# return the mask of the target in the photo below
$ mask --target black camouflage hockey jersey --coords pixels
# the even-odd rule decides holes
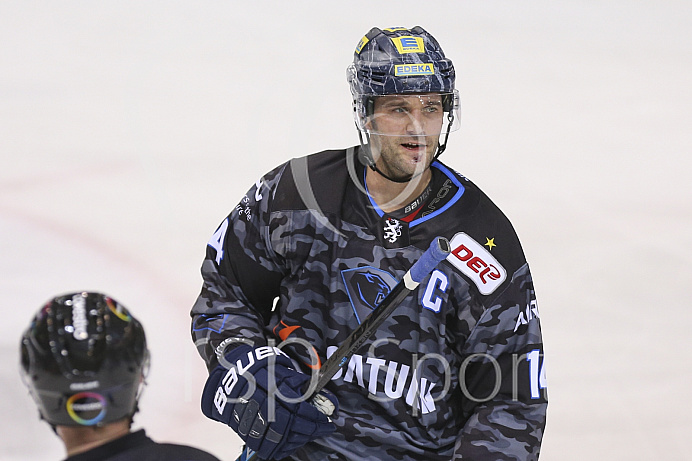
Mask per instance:
[[[421,460],[426,459],[537,460],[544,427],[547,402],[542,340],[532,280],[521,246],[507,217],[470,181],[439,162],[433,162],[431,185],[419,198],[400,211],[386,215],[367,194],[364,167],[354,160],[354,149],[324,152],[286,162],[258,180],[210,239],[202,269],[203,289],[192,311],[192,334],[199,351],[211,369],[218,364],[215,349],[222,350],[228,338],[250,338],[256,346],[276,343],[307,373],[318,368],[397,283],[437,235],[450,239],[452,252],[393,313],[327,387],[338,397],[340,406],[334,435],[313,441],[292,455],[295,460]]]

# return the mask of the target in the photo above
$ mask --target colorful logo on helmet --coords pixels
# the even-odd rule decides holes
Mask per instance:
[[[81,392],[71,396],[66,403],[66,408],[69,415],[74,421],[81,425],[89,426],[97,424],[105,417],[106,413],[107,401],[102,395],[91,392]]]
[[[122,320],[126,322],[130,322],[132,318],[127,310],[122,306],[113,301],[111,298],[105,298],[106,303],[110,311]]]
[[[395,65],[395,76],[404,76],[427,75],[434,75],[434,67],[432,63],[425,63],[421,64],[411,64]]]
[[[405,36],[398,37],[392,38],[394,44],[400,54],[415,53],[424,53],[425,49],[423,40],[421,37]]]
[[[355,52],[358,54],[360,54],[362,50],[369,41],[369,40],[365,35],[360,41],[357,46]]]

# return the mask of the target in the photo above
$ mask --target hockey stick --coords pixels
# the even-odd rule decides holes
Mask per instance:
[[[308,388],[309,396],[313,404],[319,409],[323,408],[329,402],[327,398],[318,394],[329,382],[337,372],[345,366],[353,355],[370,337],[395,309],[423,280],[450,252],[451,248],[448,240],[443,237],[437,237],[423,254],[404,275],[402,280],[398,282],[370,315],[354,330],[350,334],[330,357],[325,362],[319,370],[317,382]],[[243,451],[236,461],[257,461],[258,459],[253,451],[244,446]]]

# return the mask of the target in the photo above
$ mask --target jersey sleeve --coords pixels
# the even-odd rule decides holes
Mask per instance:
[[[462,347],[461,356],[460,382],[464,398],[463,410],[467,420],[456,441],[454,459],[472,459],[477,461],[520,460],[537,460],[545,424],[547,397],[542,339],[537,305],[529,266],[525,264],[513,274],[512,278],[500,294],[488,301],[487,307]]]
[[[274,250],[271,243],[272,223],[272,204],[284,166],[280,166],[257,181],[227,218],[221,223],[208,242],[205,257],[201,269],[203,284],[201,291],[191,311],[192,323],[192,337],[199,352],[210,370],[218,364],[217,355],[222,353],[233,338],[242,338],[258,346],[266,344],[265,327],[271,313],[274,300],[279,294],[281,281],[284,276],[283,257]]]

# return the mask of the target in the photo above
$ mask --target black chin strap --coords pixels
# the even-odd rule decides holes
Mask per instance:
[[[447,142],[450,131],[451,125],[451,119],[444,137],[444,141],[439,144],[438,147],[436,155],[434,156],[433,161],[437,160],[442,154],[446,149]]]
[[[444,137],[444,141],[439,144],[436,155],[434,156],[433,161],[437,160],[440,155],[445,151],[452,124],[454,120],[454,116],[452,111],[450,111],[448,117],[448,123],[446,132]]]

